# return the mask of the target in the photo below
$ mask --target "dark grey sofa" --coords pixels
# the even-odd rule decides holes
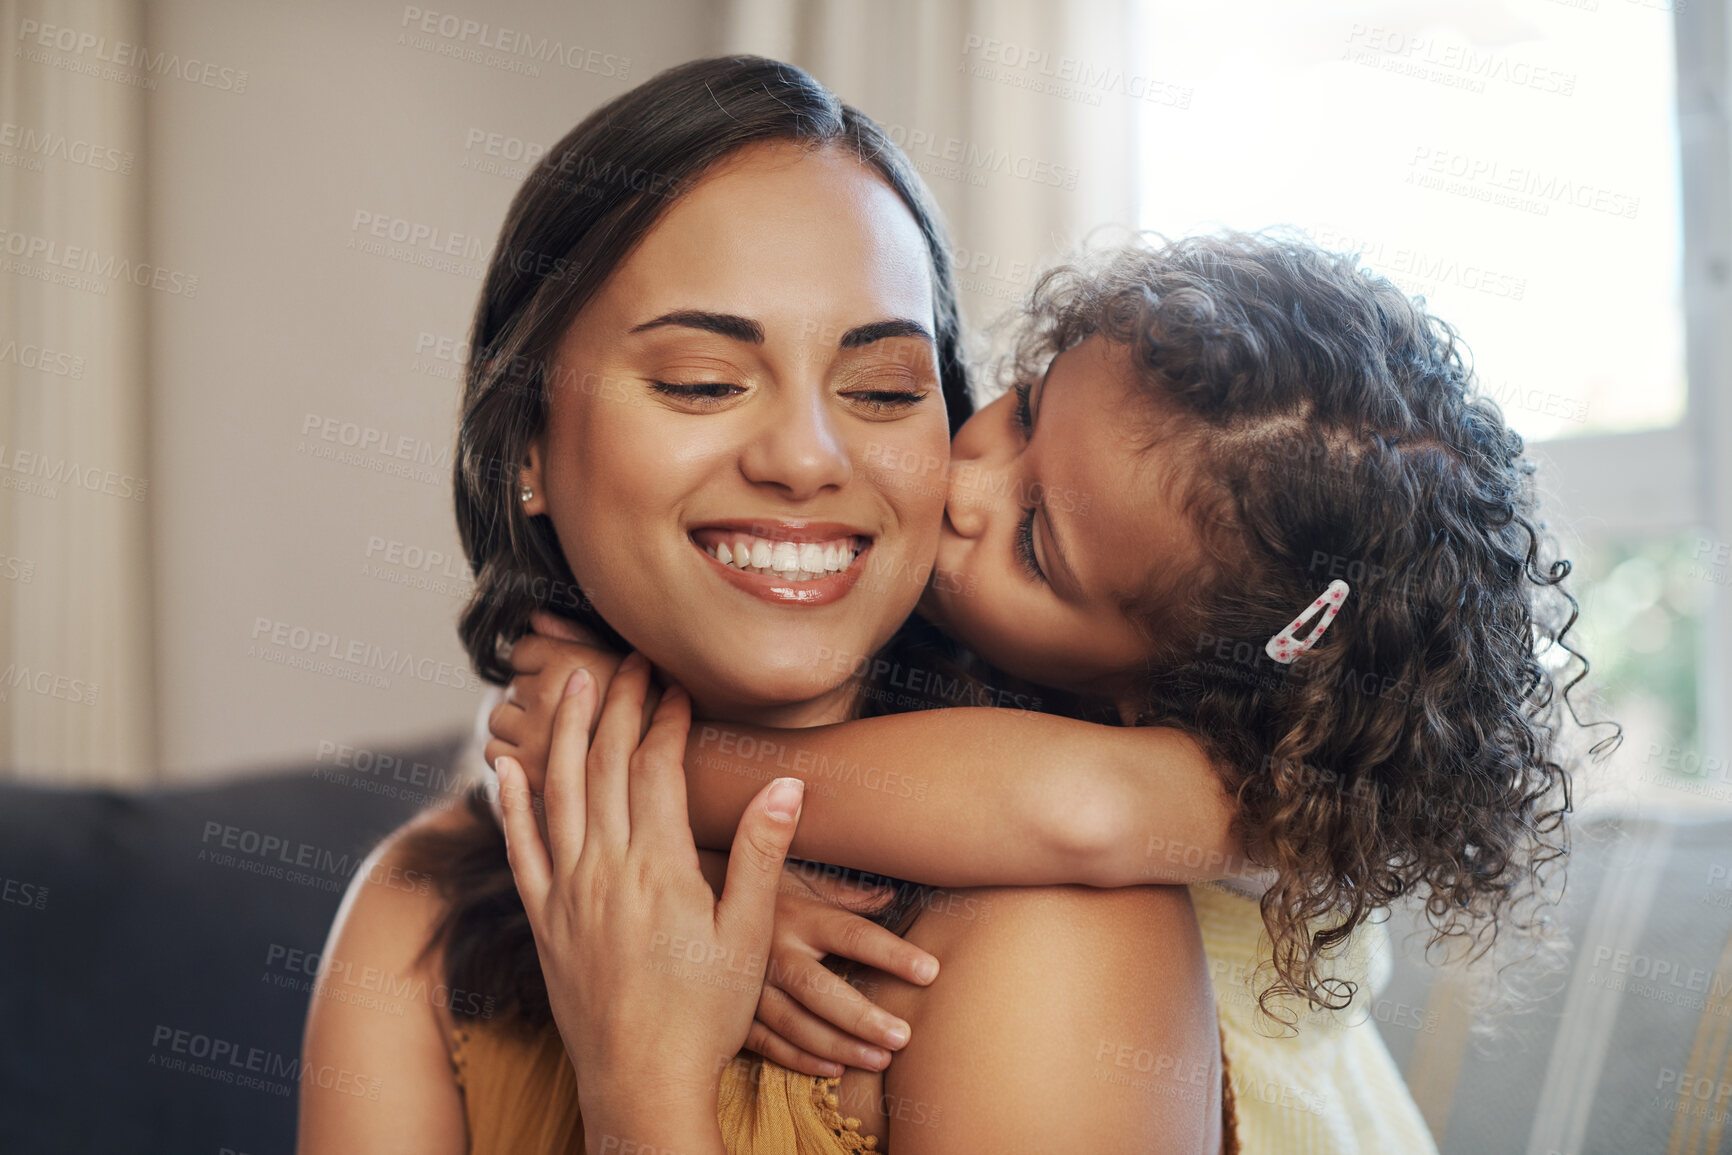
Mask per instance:
[[[427,779],[449,780],[463,735],[392,752],[381,770],[335,771],[335,758],[206,787],[128,792],[0,786],[0,1152],[137,1155],[292,1155],[299,1051],[310,986],[309,958],[318,954],[349,877],[379,838],[421,808]]]

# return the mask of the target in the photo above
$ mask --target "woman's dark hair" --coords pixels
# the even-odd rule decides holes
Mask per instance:
[[[471,336],[455,461],[455,502],[459,534],[476,582],[458,629],[480,677],[500,685],[513,677],[500,645],[522,635],[532,611],[542,607],[579,622],[619,649],[629,648],[580,593],[550,521],[523,514],[516,489],[529,444],[545,429],[550,389],[585,384],[554,379],[555,349],[578,313],[671,205],[719,162],[756,143],[785,142],[811,149],[842,149],[876,174],[899,196],[917,222],[930,256],[938,369],[952,433],[971,415],[949,246],[938,212],[910,162],[877,125],[795,66],[750,55],[695,61],[666,70],[587,116],[539,162],[512,202],[483,285]],[[553,1021],[530,927],[505,857],[503,836],[479,787],[463,799],[469,821],[447,829],[423,828],[402,844],[406,857],[437,880],[448,905],[426,948],[441,948],[450,989],[477,994],[450,1007],[457,1017],[493,1016],[518,1029],[541,1030]],[[923,891],[899,882],[878,918],[889,926],[907,922]],[[886,651],[924,651],[938,644],[917,621],[900,629]],[[867,686],[863,701],[869,712],[878,700]]]
[[[1210,752],[1238,809],[1252,859],[1279,875],[1261,902],[1275,972],[1260,1001],[1274,1015],[1283,995],[1338,1009],[1352,997],[1352,984],[1331,978],[1326,960],[1369,915],[1414,892],[1423,897],[1433,944],[1462,943],[1477,958],[1504,932],[1535,933],[1564,866],[1571,775],[1554,753],[1560,706],[1588,664],[1565,640],[1577,607],[1562,585],[1570,563],[1550,558],[1522,440],[1475,388],[1455,331],[1387,280],[1297,237],[1229,233],[1164,242],[1141,241],[1044,275],[1022,322],[1013,367],[1022,380],[1035,380],[1052,357],[1094,334],[1127,348],[1147,409],[1140,423],[1168,463],[1197,547],[1195,562],[1153,576],[1125,605],[1148,639],[1138,722],[1183,728]],[[1352,587],[1335,622],[1297,662],[1283,666],[1265,654],[1265,644],[1339,577]],[[1558,695],[1556,682],[1567,665],[1578,670]]]

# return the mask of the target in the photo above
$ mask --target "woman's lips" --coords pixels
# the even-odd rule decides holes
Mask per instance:
[[[774,604],[818,606],[839,600],[852,589],[864,565],[862,559],[872,546],[870,537],[854,532],[849,527],[831,523],[776,524],[742,522],[735,524],[714,524],[690,531],[689,539],[725,581],[746,592]]]

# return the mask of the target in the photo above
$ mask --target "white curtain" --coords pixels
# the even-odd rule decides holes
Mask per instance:
[[[152,780],[154,763],[150,667],[149,473],[146,458],[146,325],[152,290],[133,281],[151,259],[144,230],[146,153],[143,136],[149,74],[127,55],[144,37],[141,7],[134,0],[0,0],[5,43],[0,72],[0,412],[0,776],[71,782],[143,783]]]
[[[977,328],[1013,306],[1030,289],[1034,276],[1101,226],[1134,227],[1137,198],[1135,133],[1139,106],[1150,99],[1183,99],[1183,95],[1151,90],[1135,59],[1136,30],[1131,4],[1117,0],[1085,0],[1065,4],[1019,0],[732,0],[725,13],[721,51],[758,53],[797,63],[887,128],[921,170],[946,215],[956,253],[966,321]]]

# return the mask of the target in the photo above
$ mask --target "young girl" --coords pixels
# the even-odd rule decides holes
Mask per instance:
[[[1129,247],[1044,277],[1021,324],[1013,389],[974,416],[954,439],[946,520],[923,613],[1004,675],[1064,691],[1072,716],[944,704],[961,699],[1036,706],[1038,701],[974,679],[966,654],[875,677],[926,709],[795,731],[698,722],[686,758],[693,830],[700,845],[723,848],[762,782],[789,774],[809,783],[794,855],[934,885],[1191,882],[1196,911],[1210,958],[1243,1151],[1432,1151],[1426,1129],[1373,1025],[1337,1013],[1387,965],[1372,917],[1411,893],[1422,896],[1434,937],[1486,950],[1495,936],[1532,929],[1521,904],[1541,895],[1562,853],[1570,776],[1553,755],[1556,677],[1546,649],[1565,654],[1567,562],[1542,563],[1531,466],[1492,402],[1476,398],[1452,329],[1389,283],[1303,241],[1235,234]],[[894,1050],[906,1037],[863,1024],[862,997],[822,981],[818,959],[837,946],[834,922],[787,901],[751,1046],[791,1067],[828,1074],[825,1056],[855,1061],[851,1035]],[[556,701],[574,664],[606,677],[618,657],[535,636],[514,650],[512,699],[495,713],[488,761],[507,754],[539,774]],[[719,563],[773,574],[754,534],[706,545]],[[874,655],[813,654],[867,671]],[[868,542],[843,563],[872,568]]]

